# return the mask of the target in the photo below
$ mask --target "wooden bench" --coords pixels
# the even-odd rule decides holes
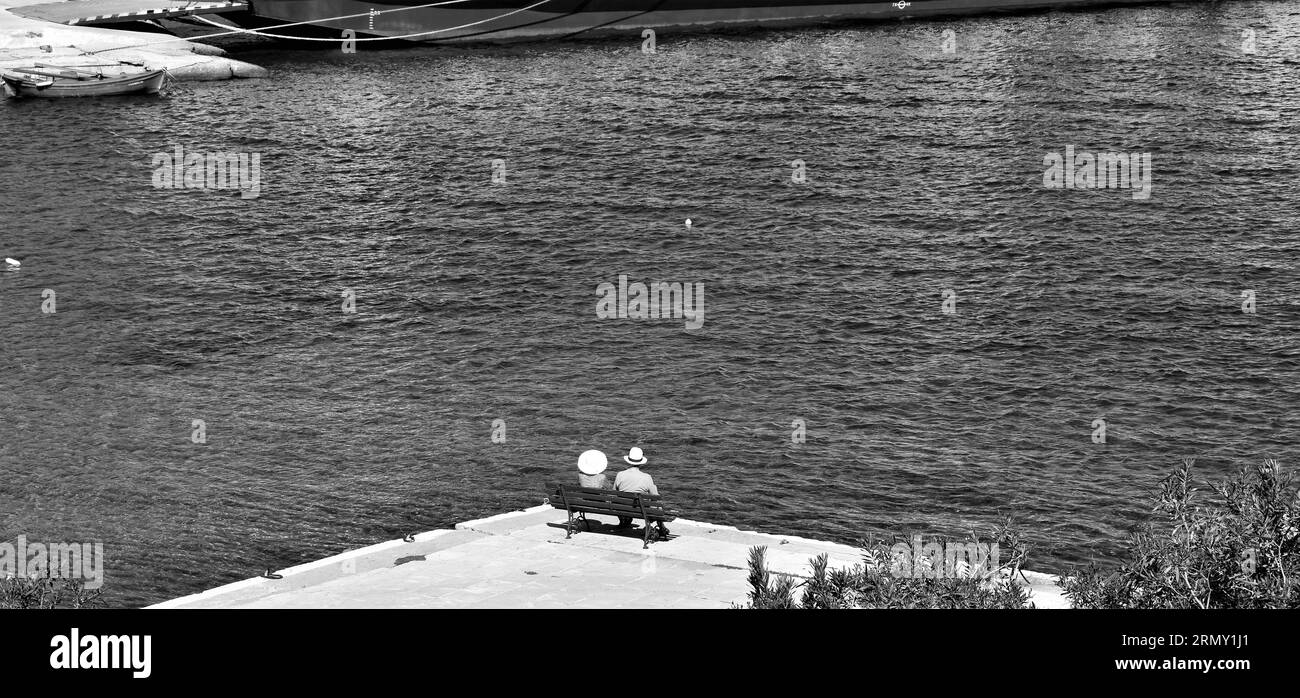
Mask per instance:
[[[650,541],[658,539],[658,526],[651,525],[675,520],[677,512],[664,507],[661,496],[630,492],[566,485],[546,484],[547,500],[554,508],[567,510],[568,518],[566,525],[566,539],[570,538],[580,520],[588,531],[589,527],[586,517],[588,513],[641,519],[646,522],[643,548],[648,548]]]

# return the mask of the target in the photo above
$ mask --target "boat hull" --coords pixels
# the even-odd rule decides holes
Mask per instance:
[[[21,80],[6,74],[2,77],[6,94],[11,97],[41,98],[90,97],[158,93],[162,88],[166,79],[166,72],[160,70],[145,73],[101,80],[54,80],[53,84],[37,86],[28,80]]]
[[[303,22],[340,33],[350,29],[359,37],[382,37],[435,42],[515,41],[562,37],[582,37],[635,33],[648,29],[802,26],[849,19],[884,19],[971,14],[1064,7],[1141,4],[1149,4],[1152,0],[917,0],[893,2],[828,2],[824,0],[615,0],[513,0],[468,0],[438,7],[415,7],[425,2],[373,3],[356,0],[252,0],[250,10],[254,16],[280,22]]]

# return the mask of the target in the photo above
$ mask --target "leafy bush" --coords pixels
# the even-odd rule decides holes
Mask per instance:
[[[1266,460],[1262,466],[1243,470],[1222,484],[1209,486],[1219,500],[1202,504],[1191,477],[1192,459],[1187,460],[1161,483],[1150,520],[1131,536],[1132,556],[1113,572],[1102,571],[1095,565],[1060,582],[1075,608],[1300,608],[1300,507],[1292,474],[1282,477],[1276,461]]]
[[[103,593],[101,589],[91,590],[85,589],[83,580],[77,579],[52,578],[48,573],[42,577],[18,577],[0,578],[0,609],[43,609],[66,608],[75,609],[101,606]]]
[[[881,541],[864,547],[863,561],[850,568],[830,569],[827,554],[820,555],[810,561],[812,575],[800,583],[791,575],[777,574],[775,581],[766,564],[766,546],[758,546],[750,549],[748,580],[751,588],[746,608],[772,609],[783,608],[827,609],[860,608],[1025,608],[1028,604],[1028,592],[1014,580],[1027,553],[1020,537],[1008,524],[994,531],[993,540],[1013,552],[1010,561],[993,569],[978,569],[962,561],[940,578],[919,578],[898,574],[899,559],[896,552]],[[926,566],[943,562],[922,557],[917,563]],[[798,600],[795,592],[801,587],[802,591]]]

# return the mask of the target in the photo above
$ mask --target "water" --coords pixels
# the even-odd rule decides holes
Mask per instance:
[[[1047,571],[1118,556],[1125,531],[1146,513],[1145,493],[1185,456],[1208,478],[1273,457],[1295,466],[1300,403],[1298,185],[1300,1],[1171,6],[699,36],[660,35],[658,55],[642,55],[640,35],[622,41],[358,52],[246,49],[236,56],[271,68],[271,80],[186,85],[172,98],[4,104],[0,256],[22,257],[21,272],[0,272],[0,538],[105,543],[109,600],[124,607],[154,602],[405,534],[541,503],[544,481],[575,478],[578,452],[644,447],[659,486],[687,518],[845,542],[897,534],[958,535],[1012,515],[1036,545],[1029,566]],[[1082,150],[1153,153],[1153,191],[1144,202],[1124,191],[1044,189],[1043,156],[1070,145]],[[152,188],[152,156],[180,145],[191,151],[261,153],[262,195]],[[705,327],[688,333],[682,320],[596,319],[596,286],[628,278],[705,284]],[[1243,27],[1257,31],[1257,54],[1241,53]],[[494,158],[506,160],[507,184],[490,184]],[[943,288],[957,291],[957,315],[942,313]],[[1257,291],[1258,314],[1242,313],[1242,290]],[[57,292],[57,314],[41,314],[43,289]],[[1107,443],[1092,443],[1093,419],[1107,420]],[[807,162],[807,183],[791,182],[793,159]],[[941,52],[942,30],[954,29],[957,53]],[[793,420],[806,421],[807,443],[792,444]],[[207,444],[192,443],[193,419],[205,422]],[[341,312],[346,289],[356,292],[356,314]],[[496,419],[505,420],[505,443],[491,439]]]

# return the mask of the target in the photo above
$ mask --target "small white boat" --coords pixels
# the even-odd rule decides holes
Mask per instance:
[[[26,97],[50,98],[65,97],[108,96],[134,94],[155,94],[163,88],[169,76],[166,70],[142,70],[128,73],[118,65],[116,71],[105,72],[103,68],[112,66],[60,66],[38,63],[31,68],[16,68],[0,72],[0,81],[7,96],[11,98]]]

